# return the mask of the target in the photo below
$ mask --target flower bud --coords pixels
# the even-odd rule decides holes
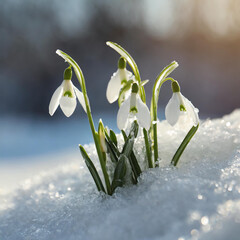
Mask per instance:
[[[104,128],[101,118],[99,121],[98,133],[99,135],[100,145],[101,151],[106,153],[107,152],[107,148],[105,138]]]

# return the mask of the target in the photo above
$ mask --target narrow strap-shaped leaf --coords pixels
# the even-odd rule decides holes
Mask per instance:
[[[128,157],[131,153],[133,149],[134,139],[135,138],[137,137],[138,129],[138,124],[136,120],[132,123],[131,128],[128,136],[125,140],[125,143],[123,147],[122,153],[126,155]]]
[[[117,138],[113,130],[110,129],[110,137],[112,141],[115,145],[117,148],[118,143],[117,142]]]
[[[135,182],[137,182],[137,179],[141,173],[142,172],[135,155],[133,151],[134,140],[133,136],[132,138],[127,138],[127,140],[124,145],[122,152],[122,154],[126,155],[127,156],[132,169],[133,174],[135,179]]]
[[[103,185],[100,177],[92,161],[91,160],[83,147],[84,146],[79,145],[80,150],[81,154],[85,161],[86,165],[88,168],[96,185],[96,186],[99,191],[104,191],[102,192],[106,193],[105,189]]]
[[[126,164],[127,158],[123,153],[120,157],[114,172],[114,175],[112,183],[112,193],[114,192],[117,187],[122,187],[124,183],[124,178],[126,174],[126,168],[127,170]]]
[[[127,136],[124,130],[121,130],[122,136],[123,134],[124,141],[128,140],[127,139]]]
[[[120,153],[117,147],[113,141],[112,139],[113,137],[114,138],[112,134],[112,138],[108,135],[108,133],[105,129],[105,135],[108,148],[111,147],[111,149],[115,154],[118,158],[120,155]],[[117,138],[115,134],[116,140]],[[111,134],[111,129],[110,132]]]
[[[135,138],[128,138],[123,147],[121,154],[123,154],[127,156],[128,158],[133,150],[134,140],[134,139]]]
[[[139,126],[137,121],[135,120],[134,120],[131,126],[130,133],[129,131],[129,136],[127,137],[131,137],[133,135],[136,139],[138,132]]]
[[[137,160],[137,159],[133,151],[132,152],[129,158],[129,161],[136,179],[139,177],[142,172]]]
[[[171,164],[172,165],[176,166],[183,152],[187,146],[191,139],[193,137],[197,130],[199,126],[199,123],[197,126],[193,126],[189,131],[187,135],[185,137],[181,144],[174,155],[172,159]]]
[[[110,156],[111,161],[116,163],[117,161],[118,163],[118,158],[120,154],[121,153],[117,152],[119,153],[115,152],[114,148],[112,144],[110,144],[110,142],[106,139],[107,148]]]
[[[128,158],[129,162],[131,166],[134,179],[134,182],[137,183],[137,179],[141,173],[142,172],[135,155],[133,151],[134,140],[137,136],[138,130],[138,125],[137,121],[134,121],[132,124],[129,135],[127,136],[125,132],[122,129],[122,133],[124,137],[125,143],[123,147],[122,153],[124,153]]]
[[[151,148],[149,142],[149,138],[147,130],[144,128],[143,129],[144,136],[146,151],[147,158],[148,160],[148,164],[149,168],[153,168],[152,157],[152,153]]]

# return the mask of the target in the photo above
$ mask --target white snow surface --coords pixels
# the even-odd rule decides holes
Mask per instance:
[[[146,170],[140,177],[138,185],[129,185],[118,189],[113,196],[107,196],[98,192],[81,156],[69,153],[49,157],[49,162],[60,160],[59,164],[46,170],[41,170],[30,178],[25,180],[18,188],[10,192],[0,195],[0,240],[95,240],[99,239],[110,240],[134,239],[143,240],[174,240],[199,239],[238,240],[240,235],[240,110],[236,110],[231,114],[219,119],[207,120],[202,122],[197,132],[181,157],[177,168],[168,166],[177,148],[191,126],[183,117],[177,125],[172,128],[165,120],[158,123],[159,139],[160,168]],[[143,140],[140,136],[135,145],[135,152],[138,157],[143,168],[146,160],[143,153]],[[99,170],[98,162],[94,144],[84,146]],[[122,142],[120,134],[118,141]]]

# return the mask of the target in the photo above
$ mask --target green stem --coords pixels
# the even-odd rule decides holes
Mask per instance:
[[[112,194],[111,190],[111,186],[110,182],[105,163],[103,155],[100,147],[100,143],[98,137],[97,137],[93,121],[91,113],[90,104],[88,99],[84,76],[80,68],[74,59],[73,59],[67,54],[60,50],[57,50],[57,54],[58,54],[66,60],[73,68],[80,84],[81,88],[84,98],[86,106],[86,110],[88,118],[94,141],[99,159],[104,178],[108,194],[110,195]]]
[[[189,131],[187,135],[185,137],[181,144],[174,155],[171,162],[171,165],[176,166],[183,152],[192,138],[196,132],[199,126],[199,123],[197,126],[193,126]]]
[[[156,79],[153,89],[152,95],[151,106],[151,110],[150,108],[151,113],[151,117],[152,123],[151,125],[153,142],[154,156],[155,167],[159,166],[158,165],[158,151],[157,132],[157,106],[159,95],[160,89],[163,83],[167,81],[168,80],[175,81],[171,78],[167,78],[168,75],[177,67],[178,67],[178,63],[174,61],[173,62],[163,69],[162,71]]]
[[[148,134],[146,129],[144,127],[143,129],[144,137],[145,141],[146,153],[148,161],[148,164],[149,168],[153,168],[152,157],[151,148],[149,142]]]

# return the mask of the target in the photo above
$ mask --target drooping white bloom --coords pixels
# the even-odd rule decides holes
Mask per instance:
[[[130,79],[132,75],[132,73],[126,69],[126,61],[124,58],[120,58],[119,61],[118,66],[118,70],[114,73],[109,82],[107,87],[106,96],[110,104],[111,103],[115,102],[118,99],[119,95],[119,93],[124,84],[128,82]]]
[[[193,122],[193,125],[196,126],[199,124],[199,118],[198,114],[199,110],[193,106],[193,104],[178,91],[179,92],[173,92],[173,94],[167,105],[166,104],[165,113],[166,119],[171,126],[172,124],[172,126],[176,124],[180,116],[181,112],[185,112],[191,118]]]
[[[55,112],[59,104],[64,114],[68,117],[70,117],[74,111],[77,103],[76,98],[76,96],[80,103],[83,107],[86,113],[86,107],[83,95],[73,84],[71,80],[71,73],[67,72],[69,74],[65,74],[67,70],[72,71],[68,67],[65,71],[64,75],[64,79],[61,85],[54,92],[50,101],[49,108],[49,114],[52,116]]]
[[[138,87],[136,83],[134,83],[133,82],[131,95],[122,103],[119,109],[117,116],[117,125],[119,129],[123,129],[126,128],[128,120],[129,115],[132,114],[136,117],[140,126],[147,129],[147,131],[150,127],[151,121],[150,113],[148,107],[142,101],[138,94]]]

